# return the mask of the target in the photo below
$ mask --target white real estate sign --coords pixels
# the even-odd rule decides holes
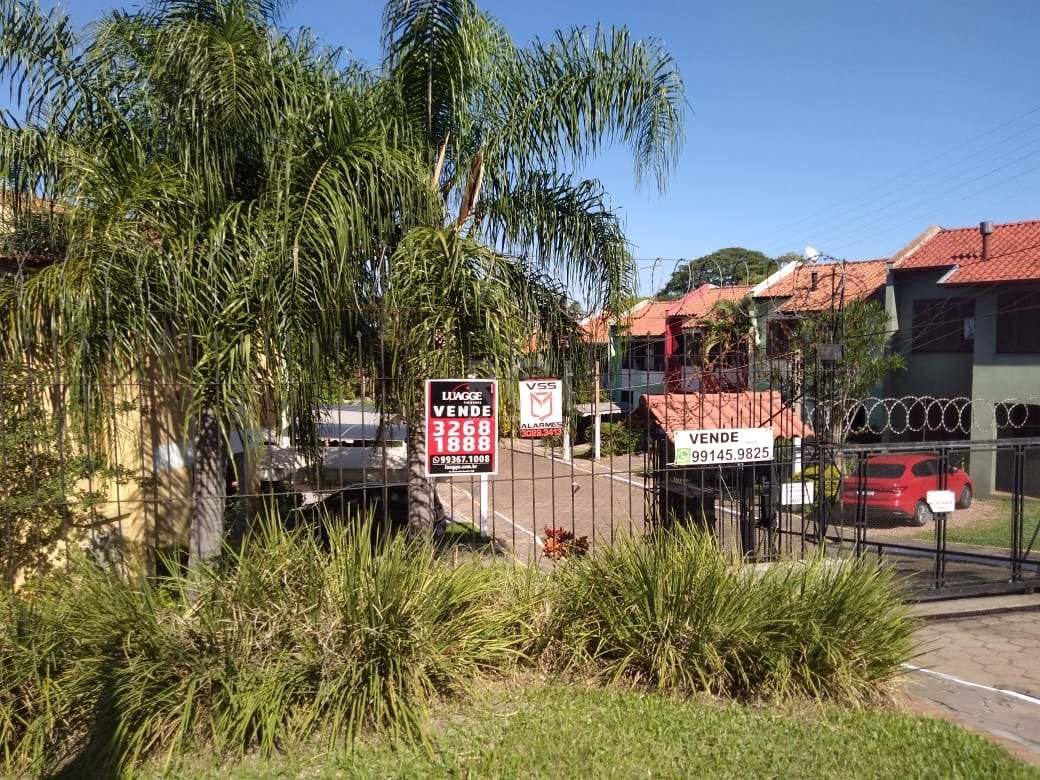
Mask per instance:
[[[733,428],[729,429],[706,429],[675,431],[675,456],[674,465],[714,465],[741,464],[773,460],[774,435],[771,428]]]

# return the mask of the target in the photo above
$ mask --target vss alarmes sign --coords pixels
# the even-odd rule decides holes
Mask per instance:
[[[426,474],[431,477],[476,474],[496,474],[497,467],[497,380],[429,379],[426,383]]]
[[[520,417],[519,434],[521,438],[542,438],[552,436],[563,436],[562,384],[559,379],[530,379],[520,381],[519,386]]]

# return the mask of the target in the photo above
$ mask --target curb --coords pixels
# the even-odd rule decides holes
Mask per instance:
[[[948,620],[1004,613],[1036,611],[1040,610],[1040,594],[1017,594],[1002,596],[965,598],[924,602],[919,602],[910,606],[910,614],[917,619],[928,621]]]

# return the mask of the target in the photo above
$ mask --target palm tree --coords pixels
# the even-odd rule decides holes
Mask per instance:
[[[579,290],[591,307],[616,308],[632,292],[633,268],[621,224],[600,182],[571,174],[609,143],[630,148],[637,182],[647,175],[662,188],[681,146],[684,103],[683,86],[674,61],[656,41],[633,41],[625,29],[568,30],[519,49],[500,24],[469,0],[388,0],[383,14],[384,76],[369,93],[373,108],[397,119],[400,137],[416,148],[442,204],[439,218],[388,247],[378,302],[398,381],[393,392],[411,421],[410,473],[414,526],[428,528],[423,467],[425,442],[421,439],[418,377],[460,374],[475,363],[498,376],[514,376],[519,346],[535,337],[540,344],[560,343],[559,331],[567,328],[567,289]]]
[[[220,553],[229,437],[257,425],[265,402],[307,420],[330,360],[360,327],[360,302],[371,295],[375,252],[413,224],[430,224],[438,212],[414,145],[397,143],[394,133],[360,100],[357,73],[304,33],[292,38],[275,28],[277,3],[270,0],[156,0],[137,12],[105,15],[82,40],[59,11],[45,15],[29,0],[0,0],[0,75],[16,86],[25,117],[5,121],[0,133],[6,188],[61,204],[47,230],[60,237],[61,261],[19,283],[17,300],[0,301],[8,321],[5,349],[52,350],[68,372],[73,407],[85,420],[102,418],[117,382],[163,381],[182,393],[187,435],[194,443],[190,560],[195,567]]]
[[[754,348],[754,300],[748,295],[739,300],[725,299],[716,302],[707,316],[697,322],[703,333],[701,344],[703,377],[702,387],[708,391],[739,391],[747,389],[748,371]]]

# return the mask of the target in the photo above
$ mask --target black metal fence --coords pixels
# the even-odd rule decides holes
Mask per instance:
[[[916,598],[1032,588],[1040,583],[1040,437],[1016,436],[980,441],[927,425],[900,434],[864,424],[841,446],[807,435],[824,404],[802,404],[797,396],[769,390],[762,369],[757,392],[746,372],[687,393],[674,389],[661,365],[627,369],[588,349],[566,362],[566,436],[540,440],[515,438],[519,411],[514,402],[502,406],[498,473],[491,477],[459,476],[435,480],[452,532],[524,563],[545,561],[682,523],[703,526],[728,550],[755,562],[810,555],[874,556],[898,568]],[[191,510],[191,446],[175,408],[163,409],[168,389],[140,383],[128,387],[125,402],[112,406],[106,439],[77,437],[60,406],[66,393],[56,372],[28,376],[5,367],[0,393],[6,414],[0,441],[0,523],[3,571],[12,584],[34,570],[62,564],[66,544],[80,544],[98,558],[111,560],[132,552],[155,565],[157,551],[185,544]],[[379,393],[381,378],[357,375],[340,382],[341,396],[325,405],[313,451],[296,447],[286,423],[273,417],[232,436],[227,483],[226,526],[239,534],[272,502],[286,512],[348,487],[402,483],[408,478],[407,421],[396,417]],[[941,492],[966,476],[971,484],[970,504],[944,510],[910,487],[898,507],[879,510],[867,472],[877,456],[933,459],[935,472],[930,488]],[[677,463],[673,438],[676,430],[761,427],[775,430],[772,456],[754,463]],[[499,378],[503,398],[523,374]],[[676,398],[693,411],[677,411]]]

